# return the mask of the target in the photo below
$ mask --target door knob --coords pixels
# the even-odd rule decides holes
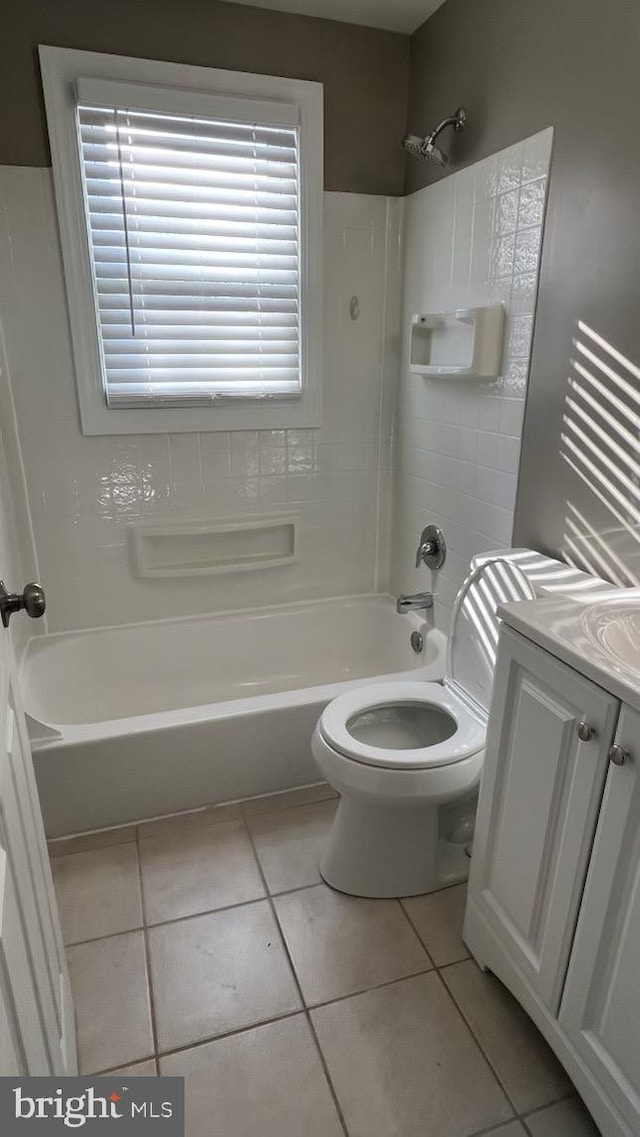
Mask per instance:
[[[28,583],[21,594],[9,592],[4,583],[0,580],[0,617],[5,628],[9,626],[10,618],[13,613],[23,610],[32,618],[38,618],[43,616],[46,610],[46,600],[44,591],[40,585],[34,582]]]
[[[580,740],[584,742],[589,742],[594,735],[595,731],[586,721],[581,721],[577,726],[577,733]]]
[[[611,746],[608,755],[610,761],[617,766],[623,766],[629,757],[629,753],[621,746],[615,744]]]

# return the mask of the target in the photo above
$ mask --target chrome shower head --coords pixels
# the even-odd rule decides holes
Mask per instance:
[[[414,157],[426,162],[434,162],[444,166],[448,160],[447,156],[430,140],[430,136],[423,138],[413,135],[407,135],[402,139],[402,144],[407,151]]]
[[[412,156],[424,161],[437,163],[443,166],[448,162],[448,156],[440,148],[435,145],[435,140],[444,129],[451,125],[457,133],[463,129],[467,121],[467,115],[464,107],[459,107],[454,115],[443,120],[429,134],[422,138],[415,135],[406,135],[402,141],[402,145]]]

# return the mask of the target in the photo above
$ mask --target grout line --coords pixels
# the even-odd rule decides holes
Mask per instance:
[[[268,885],[257,851],[250,829],[245,820],[244,823],[246,832],[251,845],[252,852],[266,893],[266,898],[269,905],[272,916],[274,920],[279,938],[287,959],[298,993],[303,1009],[306,1004],[300,983],[277,914],[273,899],[269,891]]]
[[[158,1047],[157,1024],[155,1006],[155,998],[152,977],[148,931],[146,917],[146,909],[145,894],[140,853],[140,840],[136,829],[136,845],[138,874],[143,924],[143,933],[148,994],[154,1058],[158,1069],[157,1057]]]
[[[533,1134],[527,1121],[532,1117],[558,1105],[576,1098],[583,1105],[589,1116],[591,1116],[578,1091],[567,1074],[567,1077],[571,1083],[571,1090],[560,1097],[547,1102],[528,1111],[524,1114],[517,1115],[529,1133]]]
[[[327,1062],[323,1053],[311,1015],[308,1009],[305,1009],[305,1015],[308,1026],[319,1057],[322,1068],[336,1109],[337,1115],[345,1135],[345,1137],[349,1137],[349,1133],[341,1104],[331,1078]]]
[[[154,1054],[149,1054],[140,1058],[137,1058],[130,1062],[121,1063],[116,1066],[101,1069],[92,1073],[87,1073],[80,1076],[85,1077],[97,1077],[108,1076],[120,1070],[125,1066],[132,1067],[147,1062],[153,1062],[157,1071],[157,1056]]]
[[[390,979],[328,999],[306,1005],[311,1012],[320,1009],[363,995],[380,990],[398,983],[402,983],[421,976],[433,974],[435,970],[432,965],[415,972]]]
[[[317,1037],[297,973],[277,913],[272,896],[269,891],[268,886],[250,829],[245,820],[245,826],[264,886],[267,891],[269,906],[278,931],[279,936],[295,982],[302,1005],[303,1011],[316,1048],[341,1126],[346,1137],[349,1136],[341,1105],[329,1074],[328,1067]]]
[[[101,942],[108,939],[118,938],[130,934],[138,932],[144,932],[144,924],[142,923],[134,927],[120,930],[116,932],[112,932],[102,935],[93,937],[83,940],[64,943],[65,951],[72,948]]]
[[[136,840],[135,827],[132,827],[133,831],[127,838],[123,836],[122,840],[107,842],[104,844],[98,844],[87,848],[66,850],[53,848],[51,842],[47,842],[47,851],[50,861],[56,860],[70,856],[77,856],[97,852],[103,852],[108,849],[119,849],[128,844],[134,844]],[[63,838],[62,841],[72,843],[77,838]]]
[[[441,971],[447,968],[437,969],[438,976],[443,987],[463,1021],[499,1085],[516,1118],[520,1116],[516,1106],[511,1096],[506,1087],[502,1078],[498,1072],[494,1063],[486,1052],[476,1032],[442,976]]]
[[[304,1015],[304,1008],[300,1007],[295,1010],[284,1012],[271,1018],[258,1020],[223,1032],[195,1040],[163,1050],[159,1050],[155,1056],[158,1061],[162,1058],[167,1058],[216,1042],[225,1040],[271,1024],[282,1022],[295,1017]]]
[[[570,1090],[524,1114],[519,1112],[498,1070],[444,978],[444,972],[468,960],[457,960],[436,966],[404,905],[402,897],[395,900],[424,951],[429,966],[411,974],[401,976],[313,1004],[307,1002],[273,902],[277,897],[320,887],[320,882],[278,892],[270,891],[246,816],[241,815],[238,819],[244,827],[265,893],[262,897],[150,925],[148,921],[140,851],[140,834],[136,832],[136,857],[142,916],[142,926],[67,945],[65,949],[142,931],[144,940],[146,973],[154,1053],[124,1064],[131,1065],[153,1060],[156,1072],[160,1076],[159,1058],[177,1054],[302,1014],[307,1021],[344,1134],[348,1137],[348,1129],[311,1016],[313,1011],[428,974],[436,974],[469,1033],[494,1076],[513,1112],[513,1117],[495,1126],[489,1126],[475,1133],[474,1137],[495,1133],[499,1137],[501,1129],[517,1120],[531,1137],[533,1133],[526,1119],[577,1095],[573,1084]],[[151,971],[148,933],[151,927],[160,927],[264,901],[268,902],[301,1003],[300,1008],[163,1051],[158,1046],[155,1000]],[[123,1067],[120,1065],[96,1072],[96,1076],[107,1075]]]
[[[317,881],[306,885],[301,885],[294,888],[284,889],[270,892],[269,895],[275,899],[284,896],[288,896],[298,892],[307,891],[326,884],[321,878]]]
[[[435,962],[429,952],[426,945],[423,940],[411,918],[405,908],[400,898],[398,898],[397,902],[401,911],[427,957],[432,966],[433,969],[438,970]]]
[[[322,886],[324,882],[320,880],[310,884],[274,892],[269,892],[264,876],[259,865],[260,876],[265,888],[264,894],[256,896],[250,899],[199,911],[180,916],[154,922],[149,922],[145,915],[143,923],[133,927],[70,943],[64,945],[65,949],[82,945],[100,942],[104,940],[126,935],[133,932],[149,930],[192,920],[202,917],[229,911],[259,903],[270,899],[310,890]],[[252,850],[257,860],[257,855],[252,841]]]
[[[307,801],[301,801],[294,803],[277,806],[267,809],[251,809],[245,810],[241,806],[241,814],[243,819],[247,820],[254,817],[270,816],[276,813],[283,813],[289,810],[310,807],[310,806],[323,805],[330,801],[338,801],[340,796],[336,793],[330,793],[325,797],[317,798]],[[245,799],[249,801],[257,799]]]
[[[235,1036],[272,1023],[279,1022],[301,1015],[307,1016],[314,1011],[375,991],[404,982],[422,975],[433,974],[433,969],[398,978],[358,991],[353,992],[309,1006],[303,1005],[295,1009],[266,1019],[262,1019],[212,1035],[207,1036],[178,1046],[158,1050],[156,1057],[164,1058],[217,1041]]]
[[[327,786],[327,796],[263,809],[249,809],[245,812],[245,803],[262,800],[273,796],[274,800],[310,787],[295,787],[270,795],[259,795],[253,798],[240,799],[211,806],[198,807],[169,814],[124,823],[120,826],[115,826],[47,839],[47,849],[50,858],[100,850],[136,842],[136,832],[119,840],[100,843],[86,849],[59,851],[57,845],[88,840],[102,833],[108,834],[129,829],[139,831],[162,822],[190,816],[201,817],[208,813],[212,815],[211,819],[193,828],[203,828],[213,824],[220,824],[226,821],[241,820],[246,817],[261,816],[306,806],[323,804],[330,800],[338,800],[339,795]],[[230,817],[220,817],[217,821],[214,816],[217,810],[223,811],[233,806],[238,808],[238,814]],[[164,836],[169,833],[182,831],[180,825],[177,830],[169,829],[151,834],[139,833],[142,838]]]
[[[486,1051],[479,1037],[443,977],[442,973],[460,964],[471,962],[478,966],[474,958],[470,956],[466,959],[443,965],[436,970],[445,988],[498,1082],[514,1111],[516,1118],[524,1123],[526,1128],[526,1118],[574,1096],[578,1092],[567,1074],[571,1089],[568,1093],[563,1093],[558,1097],[552,1099],[537,1107],[528,1110],[524,1113],[519,1111],[496,1067]],[[527,1017],[534,1027],[536,1027],[528,1014]]]
[[[490,1125],[472,1134],[471,1137],[495,1137],[499,1137],[502,1130],[516,1123],[522,1124],[522,1119],[516,1115],[516,1117],[508,1119],[503,1122],[499,1122],[498,1125]]]

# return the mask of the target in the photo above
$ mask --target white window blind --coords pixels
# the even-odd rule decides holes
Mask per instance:
[[[187,116],[80,104],[76,111],[105,398],[110,407],[207,405],[220,400],[297,397],[301,390],[300,164],[298,127]]]

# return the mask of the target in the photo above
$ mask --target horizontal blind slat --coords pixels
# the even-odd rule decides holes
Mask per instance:
[[[219,227],[220,231],[212,233],[194,227],[186,231],[177,231],[173,225],[170,233],[160,229],[149,231],[129,227],[128,242],[123,231],[110,227],[95,227],[92,236],[93,247],[97,249],[118,249],[135,248],[155,250],[164,249],[226,249],[259,251],[263,246],[267,253],[279,250],[298,254],[297,234],[293,227],[283,226],[279,229],[264,231],[256,226],[240,228],[228,226]]]

